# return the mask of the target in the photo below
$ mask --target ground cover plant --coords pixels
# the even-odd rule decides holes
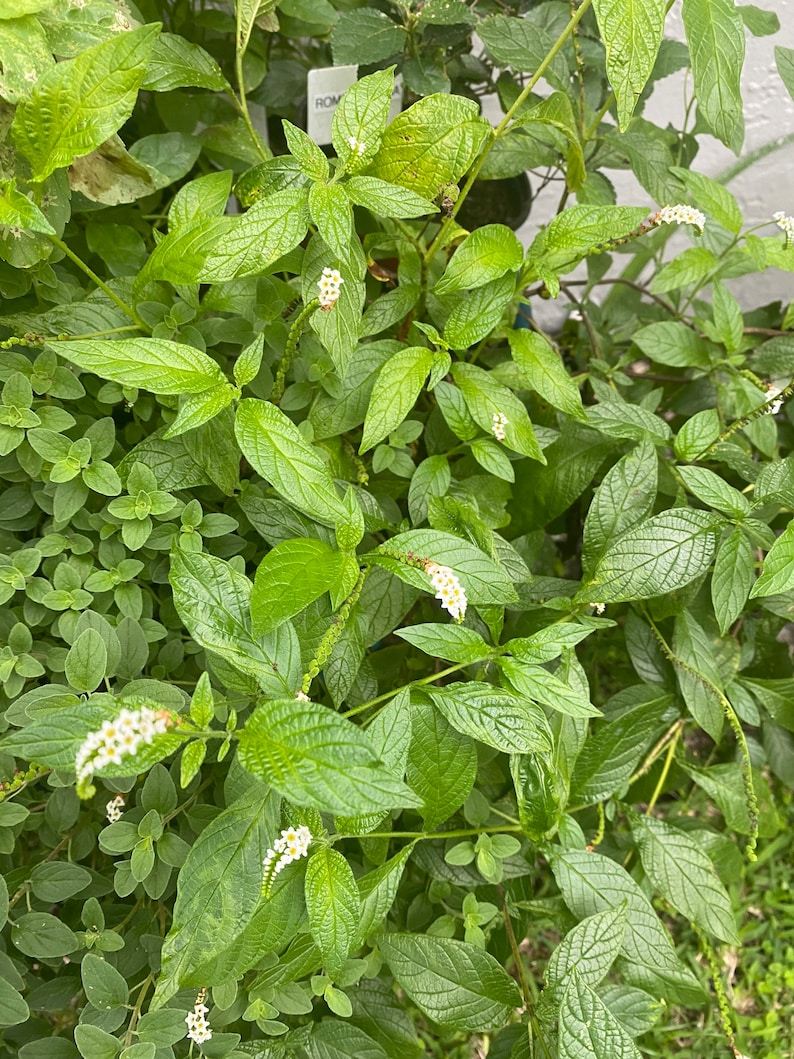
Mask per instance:
[[[729,187],[698,172],[699,140],[711,134],[739,153],[744,139],[740,81],[746,34],[776,33],[774,13],[732,0],[683,0],[686,43],[664,38],[667,0],[346,2],[122,3],[111,0],[0,0],[0,294],[0,669],[3,715],[0,743],[0,1054],[24,1059],[222,1057],[566,1059],[790,1054],[793,932],[788,837],[794,764],[791,612],[794,605],[793,306],[777,302],[743,310],[728,282],[759,270],[794,272],[794,199],[761,225],[747,225]],[[558,211],[525,248],[502,222],[462,226],[467,200],[529,170],[535,189],[559,190]],[[333,116],[329,146],[305,134],[308,68],[361,64]],[[657,82],[687,68],[686,128],[659,128],[642,115]],[[547,334],[531,315],[549,297],[572,308],[559,334]],[[631,168],[643,192],[619,205],[609,172]],[[776,48],[782,91],[794,92],[794,51]],[[504,117],[494,128],[480,115],[480,96],[497,96]],[[397,74],[404,85],[403,110],[388,121]]]

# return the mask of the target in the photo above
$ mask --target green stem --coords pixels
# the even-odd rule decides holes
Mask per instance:
[[[425,253],[425,261],[430,262],[444,241],[449,225],[456,216],[466,198],[496,141],[505,133],[513,118],[523,105],[536,85],[567,41],[591,5],[593,0],[584,0],[568,23],[513,104],[507,111],[498,126],[490,132],[488,142],[471,169],[467,180],[451,210],[450,216],[441,225],[438,232]]]
[[[236,55],[235,65],[239,94],[239,108],[250,137],[256,149],[263,161],[267,161],[270,156],[264,146],[260,135],[255,128],[251,119],[245,90],[243,68],[243,61],[245,50],[238,47]]]
[[[420,832],[398,831],[370,832],[365,835],[340,833],[329,836],[329,841],[356,838],[408,838],[416,841],[468,837],[476,835],[499,833],[517,833],[522,831],[520,826],[506,826],[473,828],[452,830],[444,832]]]
[[[138,329],[148,332],[149,330],[135,310],[128,305],[77,255],[72,251],[68,245],[56,236],[50,236],[51,241],[57,246],[133,321]]]
[[[386,701],[394,697],[404,690],[428,684],[436,680],[465,668],[469,663],[459,663],[420,679],[416,680],[397,688],[384,693],[356,707],[350,709],[341,715],[347,718],[356,715],[378,704]]]

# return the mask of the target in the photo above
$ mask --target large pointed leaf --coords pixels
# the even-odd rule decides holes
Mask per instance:
[[[661,42],[667,8],[667,0],[594,0],[594,8],[601,36],[605,45],[607,74],[617,100],[618,120],[621,131],[626,130],[636,105],[652,71]]]
[[[425,935],[403,934],[386,934],[379,938],[378,945],[395,979],[422,1011],[437,1023],[466,1031],[479,1031],[501,1027],[507,1020],[512,1010],[521,1003],[521,995],[517,985],[495,958],[476,946],[457,940]]]

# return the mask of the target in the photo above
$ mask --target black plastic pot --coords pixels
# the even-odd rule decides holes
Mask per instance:
[[[472,230],[486,224],[497,223],[506,225],[514,230],[518,229],[526,220],[529,215],[533,197],[530,182],[526,172],[515,176],[501,179],[483,180],[477,182],[466,197],[457,215],[457,220],[465,229]]]

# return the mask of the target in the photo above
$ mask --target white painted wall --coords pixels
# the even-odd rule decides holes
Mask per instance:
[[[758,38],[747,35],[747,49],[742,81],[747,132],[743,153],[749,152],[794,131],[794,104],[776,72],[774,46],[794,47],[794,0],[752,0],[756,5],[777,12],[782,29],[773,36]],[[794,216],[794,143],[790,143],[741,174],[729,186],[738,199],[748,224],[761,223],[779,209]],[[771,269],[764,274],[744,277],[730,284],[745,309],[780,298],[785,302],[794,299],[794,275]],[[643,115],[663,128],[669,123],[681,128],[685,107],[685,71],[658,82]],[[711,136],[704,136],[693,168],[715,177],[736,159],[732,152]],[[537,225],[550,219],[557,206],[559,187],[554,184],[554,190],[538,198],[529,220],[517,234],[527,245],[536,233]],[[608,175],[617,188],[619,205],[643,205],[649,198],[630,173],[609,171]],[[676,7],[667,20],[666,36],[684,39],[680,8]],[[550,324],[565,311],[562,304],[545,303]],[[771,235],[776,230],[770,227],[763,234]]]

